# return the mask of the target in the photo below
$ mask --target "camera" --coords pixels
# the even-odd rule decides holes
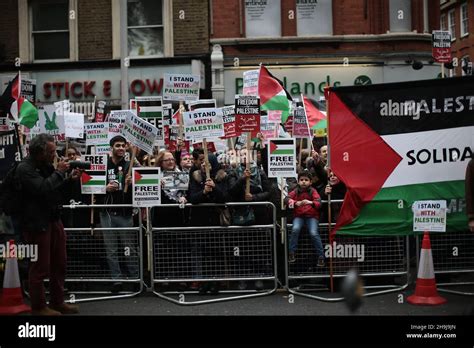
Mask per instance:
[[[77,161],[71,161],[69,162],[71,170],[72,169],[77,169],[90,170],[91,168],[91,162]]]

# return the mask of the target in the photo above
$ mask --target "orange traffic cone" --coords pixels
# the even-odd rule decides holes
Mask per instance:
[[[416,284],[415,294],[408,297],[407,301],[412,304],[417,305],[438,305],[446,303],[446,299],[438,295],[434,273],[434,269],[432,255],[431,246],[428,232],[425,231],[423,240],[420,258],[420,262]]]
[[[3,290],[0,296],[0,315],[12,315],[27,312],[31,312],[31,308],[24,303],[20,283],[17,258],[15,257],[8,257],[11,255],[7,255],[3,286]],[[9,243],[10,247],[14,245],[14,241],[11,239]],[[9,253],[8,249],[7,253]]]

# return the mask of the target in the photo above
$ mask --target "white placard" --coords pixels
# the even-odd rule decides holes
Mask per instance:
[[[180,74],[164,74],[163,100],[180,101],[194,101],[199,99],[200,79],[200,75]]]
[[[161,203],[161,193],[160,172],[160,168],[133,168],[132,186],[133,194],[133,206],[138,207],[150,207],[162,204]]]
[[[415,201],[412,206],[412,209],[414,214],[413,221],[413,231],[418,232],[446,232],[446,218],[447,204],[445,200],[438,200],[434,201],[430,200],[424,201]]]
[[[71,138],[78,138],[82,139],[84,135],[84,114],[67,112],[64,114],[65,132],[65,136]]]
[[[295,138],[277,139],[279,138],[268,139],[268,177],[273,178],[281,178],[296,177],[296,150],[295,145],[296,141]]]
[[[84,126],[86,137],[86,146],[99,145],[103,145],[108,143],[109,122],[101,122],[99,123],[86,123]]]
[[[145,120],[138,117],[132,113],[128,113],[126,119],[123,130],[122,130],[124,137],[134,145],[145,151],[148,154],[152,153],[154,143],[156,138],[158,134],[158,129],[154,126]]]
[[[208,108],[204,109],[200,109],[193,111],[183,113],[183,119],[185,138],[187,140],[199,141],[205,138],[209,139],[212,138],[224,136],[223,114],[221,108]]]

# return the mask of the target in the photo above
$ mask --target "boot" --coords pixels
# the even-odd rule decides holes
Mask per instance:
[[[44,307],[38,310],[34,310],[32,311],[32,315],[37,316],[60,316],[61,314],[61,312],[54,310],[48,307]]]
[[[49,306],[52,310],[60,312],[62,314],[75,314],[79,313],[79,309],[77,305],[73,305],[65,303],[63,303],[59,305],[52,305],[52,304]]]

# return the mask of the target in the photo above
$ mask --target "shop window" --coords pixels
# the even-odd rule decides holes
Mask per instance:
[[[389,4],[390,22],[390,32],[408,32],[412,30],[411,9],[411,0],[390,0]]]
[[[325,35],[333,35],[332,10],[332,0],[296,0],[297,22],[297,35],[300,36]]]
[[[257,37],[281,37],[281,0],[245,0],[245,15],[246,37],[250,38]]]
[[[461,18],[461,37],[465,36],[469,34],[468,21],[468,7],[467,3],[463,3],[460,8]]]
[[[164,36],[163,13],[163,0],[128,0],[127,8],[128,26],[128,48],[130,57],[151,56],[156,56],[160,57],[164,56]]]

